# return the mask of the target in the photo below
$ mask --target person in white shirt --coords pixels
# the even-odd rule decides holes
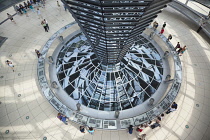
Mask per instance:
[[[14,66],[11,61],[8,60],[7,59],[5,63],[13,70],[14,73]]]
[[[166,111],[166,114],[170,114],[169,113],[177,110],[178,106],[175,101],[174,103],[173,101],[173,103],[170,108]]]
[[[47,20],[45,19],[43,20],[46,25],[46,26],[49,31],[49,26]]]
[[[37,8],[37,11],[36,11],[39,18],[39,19],[42,18],[43,18],[41,14],[41,10],[40,12],[39,8]]]

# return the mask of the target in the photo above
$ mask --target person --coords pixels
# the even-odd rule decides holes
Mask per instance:
[[[59,12],[61,12],[61,7],[59,3],[59,1],[57,1],[57,4]]]
[[[182,50],[182,47],[180,47],[177,52],[177,54],[180,54]]]
[[[58,1],[57,0],[57,5],[60,9],[60,5]]]
[[[44,23],[45,23],[48,30],[49,30],[49,26],[48,23],[46,19],[44,19]]]
[[[164,29],[166,26],[166,22],[164,22],[163,27]]]
[[[14,73],[14,66],[11,61],[8,60],[7,59],[5,63],[13,70]]]
[[[144,128],[145,128],[143,124],[142,124],[138,127],[137,127],[136,131],[138,132],[142,132]]]
[[[145,140],[146,136],[146,134],[143,134],[138,137],[139,139],[140,140]]]
[[[159,115],[156,120],[156,121],[160,122],[161,121],[161,117]]]
[[[85,133],[85,127],[84,126],[80,126],[80,131],[81,133]]]
[[[29,8],[35,13],[34,7],[31,5],[33,4],[29,5]]]
[[[158,28],[159,24],[157,23],[156,22],[155,29],[156,30]]]
[[[157,23],[155,20],[153,23],[153,28],[155,28]]]
[[[31,4],[32,6],[32,3],[28,0],[27,1],[28,7],[28,9]]]
[[[41,14],[41,10],[40,12],[39,8],[37,8],[37,14],[40,20],[40,18],[43,18]]]
[[[206,26],[206,22],[202,22],[199,27],[197,31],[198,34],[202,29],[202,28]]]
[[[24,8],[27,9],[28,7],[27,3],[25,1],[24,3]]]
[[[34,4],[33,0],[30,0],[30,3],[31,5]]]
[[[62,115],[61,121],[65,123],[67,125],[68,125],[67,118],[65,115]]]
[[[36,3],[37,7],[40,7],[40,0],[36,0]]]
[[[59,113],[58,112],[57,117],[60,121],[62,119],[62,115],[63,114]]]
[[[167,110],[166,114],[170,114],[168,113],[175,111],[177,109],[178,105],[177,106],[176,102],[173,102],[173,103],[169,109]]]
[[[164,28],[162,28],[159,34],[163,34],[164,32]]]
[[[154,30],[156,30],[158,26],[158,22],[157,24],[156,20],[153,24],[153,26]]]
[[[133,126],[131,124],[128,129],[128,133],[131,134],[133,133]]]
[[[41,1],[42,8],[45,8],[45,2],[46,1],[42,0]]]
[[[156,120],[156,122],[150,126],[152,129],[156,128],[157,127],[161,127],[161,125],[160,125],[158,120]]]
[[[181,54],[178,56],[182,56],[183,54],[186,50],[187,49],[186,46],[184,46],[181,51]]]
[[[172,35],[170,33],[167,39],[167,41],[170,41],[172,39]]]
[[[35,49],[35,54],[36,52],[38,59],[41,55],[41,54],[37,49]]]
[[[163,112],[160,116],[160,121],[162,121],[164,117],[164,113]]]
[[[150,128],[152,121],[149,121],[147,124],[147,128],[149,126]]]
[[[63,4],[65,11],[67,11],[67,8],[65,4]]]
[[[9,19],[16,24],[16,23],[13,18],[13,16],[8,13],[7,12],[8,19]]]
[[[36,0],[33,0],[33,2],[36,6]]]
[[[32,5],[32,3],[30,3],[30,1],[29,0],[27,1],[28,9],[30,5]]]
[[[18,7],[20,6],[15,5],[16,10],[21,14],[23,14],[20,8]]]
[[[180,48],[180,43],[178,42],[175,48],[175,52],[177,48]]]
[[[47,31],[48,33],[48,30],[46,25],[44,21],[41,21],[41,24],[44,28],[46,33]]]
[[[28,17],[29,17],[25,8],[22,9],[23,13],[25,13],[27,18]]]
[[[88,131],[92,136],[94,133],[94,129],[91,127],[90,126]]]
[[[171,105],[171,108],[173,108],[177,109],[178,106],[176,102],[172,102],[174,103]]]
[[[23,8],[24,8],[22,4],[19,4],[19,5],[21,12]]]
[[[177,110],[173,108],[169,108],[166,113],[167,114],[171,113],[172,112]]]
[[[161,119],[159,116],[155,119],[156,124],[157,123],[160,123]]]

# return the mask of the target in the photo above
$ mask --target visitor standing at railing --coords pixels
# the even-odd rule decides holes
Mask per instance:
[[[172,35],[170,33],[166,41],[168,42],[172,39]]]
[[[133,133],[133,125],[130,125],[128,129],[128,133],[131,134]]]
[[[202,29],[202,28],[206,26],[206,22],[202,22],[204,23],[201,23],[197,31],[198,34]]]
[[[7,14],[8,18],[14,23],[16,24],[16,23],[13,18],[13,16],[8,13]]]
[[[164,22],[163,27],[164,29],[166,26],[166,22]]]
[[[91,127],[89,127],[88,132],[92,135],[93,135],[95,130]]]
[[[161,34],[161,36],[164,32],[164,28],[162,28],[159,34]]]
[[[178,42],[175,48],[175,52],[177,48],[181,48],[180,43]]]
[[[166,114],[170,114],[169,113],[174,111],[177,110],[178,106],[175,101],[174,103],[173,101],[173,103],[170,108],[166,111]]]
[[[85,126],[80,126],[80,131],[81,133],[85,133]]]

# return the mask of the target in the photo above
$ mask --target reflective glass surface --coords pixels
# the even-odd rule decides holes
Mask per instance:
[[[159,86],[162,80],[163,70],[161,58],[158,52],[154,46],[146,39],[141,36],[137,42],[130,47],[130,49],[119,63],[113,65],[109,65],[105,66],[98,60],[90,45],[88,44],[87,40],[83,34],[79,34],[67,42],[67,47],[63,47],[60,52],[56,64],[57,72],[57,76],[60,83],[62,87],[67,93],[70,97],[84,105],[93,109],[109,111],[122,110],[128,109],[139,105],[151,97],[155,93]]]

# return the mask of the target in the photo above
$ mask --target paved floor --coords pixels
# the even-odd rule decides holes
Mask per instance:
[[[15,16],[16,24],[9,21],[9,20],[0,26],[0,36],[8,37],[8,40],[4,43],[0,49],[0,56],[1,60],[0,69],[0,139],[7,140],[33,140],[35,139],[40,140],[47,136],[47,140],[90,140],[135,140],[135,134],[129,135],[126,130],[116,131],[108,131],[96,130],[95,134],[91,135],[87,133],[81,133],[78,130],[78,125],[73,123],[66,125],[60,122],[56,117],[57,113],[52,106],[48,103],[39,90],[39,86],[37,82],[36,71],[37,58],[34,52],[35,49],[40,49],[54,32],[74,20],[69,13],[64,11],[62,6],[60,11],[56,6],[56,1],[48,1],[46,5],[46,9],[41,9],[42,14],[48,21],[50,28],[50,32],[46,33],[40,24],[40,20],[35,13],[29,12],[29,17],[24,16]],[[189,20],[171,8],[169,7],[162,12],[156,20],[161,24],[165,21],[167,22],[166,31],[164,35],[168,36],[170,32],[173,36],[172,43],[176,44],[179,40],[182,45],[187,45],[188,49],[185,54],[181,57],[183,68],[183,82],[180,93],[176,100],[179,106],[177,111],[167,115],[161,123],[163,127],[152,130],[147,127],[143,132],[147,134],[147,139],[152,140],[175,140],[179,139],[184,140],[210,140],[210,92],[210,50],[209,39],[205,35],[196,33],[197,26],[191,24]],[[6,59],[12,60],[15,67],[15,73],[5,64]],[[5,19],[7,11],[12,14],[14,9],[10,8],[0,14],[0,19]],[[190,128],[185,128],[187,124]],[[8,134],[5,133],[7,130],[9,130]],[[27,115],[30,118],[26,119]]]

